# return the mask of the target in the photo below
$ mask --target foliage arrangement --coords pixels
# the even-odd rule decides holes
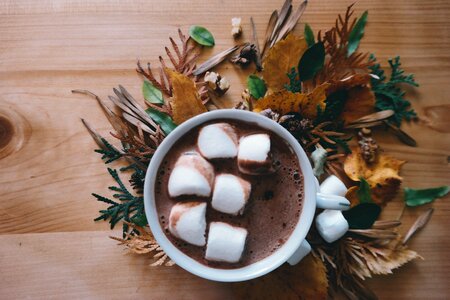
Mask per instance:
[[[96,132],[86,120],[82,121],[99,147],[98,151],[106,165],[119,160],[126,162],[125,166],[119,169],[107,168],[116,184],[108,188],[114,193],[111,197],[93,194],[96,199],[108,205],[95,220],[107,220],[113,229],[120,222],[123,227],[123,238],[113,238],[134,253],[148,255],[154,260],[153,265],[173,265],[148,230],[143,203],[143,188],[146,171],[153,154],[165,137],[181,123],[194,116],[214,108],[214,98],[220,96],[209,88],[205,73],[235,54],[229,61],[242,68],[254,63],[256,71],[248,76],[246,89],[242,94],[242,101],[235,107],[262,114],[281,124],[297,139],[313,161],[315,175],[322,179],[331,174],[338,176],[349,187],[346,197],[351,203],[351,208],[343,214],[351,228],[341,239],[333,243],[324,242],[313,225],[308,235],[313,253],[302,261],[302,267],[276,271],[266,276],[264,280],[241,284],[242,295],[272,295],[273,291],[267,291],[268,281],[280,286],[287,284],[295,286],[296,296],[325,300],[328,294],[342,293],[350,299],[373,299],[377,297],[363,284],[365,279],[377,274],[391,274],[392,270],[420,256],[414,251],[407,248],[406,243],[415,232],[424,226],[431,216],[432,210],[420,216],[403,239],[395,229],[402,223],[398,220],[378,220],[382,208],[396,196],[402,184],[401,167],[406,162],[384,154],[372,136],[372,130],[387,128],[408,145],[415,145],[415,141],[400,129],[402,122],[413,120],[417,115],[405,97],[404,84],[418,87],[412,75],[407,75],[401,67],[399,56],[389,61],[390,72],[389,79],[373,54],[364,53],[358,50],[369,18],[367,10],[358,18],[354,17],[353,5],[349,6],[344,15],[339,15],[331,29],[315,34],[312,27],[306,23],[302,37],[292,33],[307,6],[307,0],[294,9],[291,1],[287,0],[280,10],[276,10],[271,14],[261,48],[252,19],[252,41],[239,45],[235,45],[213,56],[197,67],[196,62],[203,46],[212,47],[215,43],[212,33],[202,26],[191,26],[188,37],[178,30],[178,41],[169,37],[170,47],[165,47],[167,58],[159,57],[160,66],[154,69],[149,62],[145,70],[139,61],[136,69],[143,79],[142,91],[146,109],[122,86],[115,88],[107,103],[90,92],[82,90],[72,91],[95,97],[114,130],[111,134],[118,142],[111,142]],[[418,206],[448,194],[449,188],[445,186],[422,190],[404,188],[405,205]],[[128,182],[121,181],[123,176],[129,176]],[[303,276],[309,280],[297,280]]]

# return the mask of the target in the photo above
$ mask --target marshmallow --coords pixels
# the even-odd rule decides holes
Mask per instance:
[[[349,225],[347,221],[344,217],[341,211],[337,210],[325,210],[317,216],[315,221],[316,227],[319,233],[326,242],[331,243],[337,240],[343,236],[349,229]]]
[[[224,123],[218,123],[214,124],[208,125],[202,128],[199,133],[197,144],[199,151],[204,157],[208,159],[223,158],[231,158],[236,157],[237,153],[237,149],[238,139],[237,135],[234,129],[230,124]]]
[[[337,195],[338,196],[345,197],[345,196],[347,192],[347,188],[343,182],[336,176],[332,175],[330,176],[324,180],[320,186],[320,192],[323,194]]]
[[[246,229],[234,226],[221,222],[211,222],[209,231],[205,257],[207,260],[214,261],[221,261],[231,263],[235,263],[239,262],[245,246],[247,234],[247,230]]]
[[[204,246],[206,243],[205,232],[206,234],[206,221],[205,217],[207,204],[202,202],[187,202],[185,203],[177,203],[172,207],[169,218],[169,231],[176,237],[196,246]]]
[[[229,174],[223,174],[216,176],[213,195],[211,204],[213,208],[221,212],[235,215],[242,214],[244,210],[247,201],[250,195],[251,189],[251,184],[248,182],[236,176]]]
[[[202,197],[209,197],[211,193],[214,179],[214,171],[213,166],[196,152],[186,152],[179,157],[169,178],[168,187],[168,192],[171,197],[175,197],[183,195],[194,195]]]
[[[267,173],[271,170],[272,164],[270,154],[271,143],[269,134],[252,134],[244,137],[240,139],[238,153],[238,165],[239,169],[242,173],[251,174],[260,174]]]

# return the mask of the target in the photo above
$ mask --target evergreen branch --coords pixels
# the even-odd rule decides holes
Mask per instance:
[[[120,178],[116,170],[108,168],[108,172],[116,182],[117,186],[110,186],[109,189],[118,192],[112,197],[121,201],[117,203],[113,200],[97,194],[92,194],[98,201],[110,204],[110,206],[103,210],[99,210],[100,216],[95,219],[95,221],[104,220],[108,220],[111,225],[111,230],[122,219],[127,222],[133,222],[133,217],[134,217],[145,214],[144,209],[143,196],[136,196],[130,193]],[[123,226],[124,234],[126,234],[128,230],[128,226]],[[132,217],[129,217],[132,213]]]
[[[122,153],[112,145],[105,139],[101,136],[101,141],[104,145],[103,149],[99,149],[93,150],[96,152],[102,154],[101,160],[106,160],[104,164],[107,164],[119,159],[123,156],[123,153]]]
[[[416,112],[411,107],[411,102],[404,98],[405,92],[399,86],[399,84],[407,84],[416,87],[420,86],[415,81],[413,74],[405,74],[405,71],[401,67],[400,57],[398,56],[393,59],[388,60],[391,71],[389,80],[382,69],[380,64],[376,62],[375,56],[371,53],[369,60],[373,65],[369,67],[372,73],[380,78],[371,78],[372,89],[376,97],[375,108],[380,111],[387,110],[392,110],[396,113],[388,120],[399,128],[403,120],[409,121],[417,117]]]
[[[294,93],[298,93],[301,92],[301,81],[299,80],[298,73],[294,67],[292,68],[291,68],[290,72],[286,74],[289,79],[289,84],[287,84],[285,85],[285,89],[289,91]]]

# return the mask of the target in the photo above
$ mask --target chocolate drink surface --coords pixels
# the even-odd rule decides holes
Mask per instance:
[[[270,255],[284,244],[290,236],[298,222],[304,198],[303,189],[304,182],[297,156],[285,141],[275,134],[254,124],[232,120],[218,120],[202,124],[192,129],[174,144],[159,167],[155,188],[155,201],[160,223],[168,239],[178,248],[187,255],[205,265],[217,268],[240,268],[256,262]],[[206,124],[225,122],[234,126],[240,137],[256,133],[266,133],[270,135],[271,141],[271,151],[275,172],[267,175],[246,175],[239,172],[236,158],[232,159],[221,159],[213,161],[215,174],[228,173],[236,175],[250,182],[252,186],[251,194],[243,214],[236,216],[227,214],[214,210],[211,206],[211,198],[202,198],[194,196],[187,196],[175,198],[170,197],[168,191],[168,183],[171,172],[178,157],[185,152],[197,149],[196,143],[199,130]],[[248,235],[245,249],[240,262],[234,264],[209,261],[204,258],[206,247],[200,247],[189,244],[171,235],[168,228],[170,211],[173,205],[182,201],[204,201],[208,204],[206,215],[207,224],[216,221],[224,222],[248,229]]]

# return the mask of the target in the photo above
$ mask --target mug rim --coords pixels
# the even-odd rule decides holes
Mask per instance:
[[[226,282],[235,282],[248,280],[262,276],[275,269],[288,260],[300,246],[309,230],[313,220],[316,204],[316,188],[315,179],[309,159],[298,141],[282,126],[269,118],[253,112],[234,109],[220,109],[198,115],[184,122],[171,132],[158,147],[153,156],[147,170],[144,185],[144,204],[146,216],[151,230],[157,242],[169,257],[179,266],[189,272],[203,278],[215,281]],[[159,167],[167,153],[178,140],[193,128],[207,122],[224,119],[253,123],[255,123],[260,127],[277,135],[289,144],[297,157],[303,175],[304,187],[304,197],[302,207],[296,226],[287,240],[282,246],[270,255],[254,263],[240,268],[230,269],[220,269],[207,266],[188,256],[175,246],[167,237],[160,223],[155,203],[154,187]]]

